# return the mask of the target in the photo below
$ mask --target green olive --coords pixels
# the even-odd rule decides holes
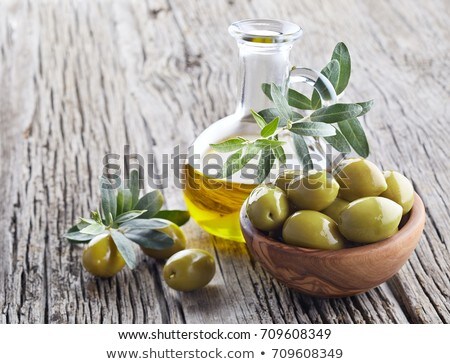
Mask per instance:
[[[407,214],[411,209],[413,205],[414,201],[414,190],[411,182],[403,175],[398,172],[392,171],[386,171],[383,173],[386,180],[387,188],[380,196],[390,199],[397,203],[402,207],[403,211],[403,215]]]
[[[159,259],[167,259],[174,254],[186,248],[186,238],[182,230],[175,224],[167,220],[168,226],[163,228],[155,229],[156,230],[166,234],[172,238],[175,243],[169,248],[161,250],[154,249],[141,247],[142,251],[147,255],[154,258]]]
[[[386,181],[380,169],[370,161],[363,159],[354,158],[345,160],[339,164],[334,175],[340,186],[340,190],[339,197],[340,197],[348,201],[353,201],[362,197],[377,196],[386,190],[387,186]]]
[[[211,254],[206,251],[199,249],[187,249],[176,253],[168,259],[163,269],[163,273],[164,279],[169,286],[174,289],[180,291],[192,291],[204,287],[211,281],[215,274],[215,261]]]
[[[302,210],[314,210],[319,211],[324,209],[330,205],[335,199],[339,191],[339,185],[333,177],[325,171],[311,171],[306,175],[292,180],[288,186],[287,192],[289,201]]]
[[[125,265],[125,261],[118,250],[111,236],[107,233],[103,233],[93,238],[84,249],[82,259],[82,263],[85,269],[90,273],[98,277],[108,278],[113,276],[119,272]]]
[[[254,227],[263,231],[268,231],[275,230],[283,225],[284,222],[289,215],[289,205],[287,197],[284,191],[277,187],[265,185],[260,185],[253,190],[247,199],[246,210],[249,219]]]
[[[349,203],[348,201],[338,198],[336,198],[333,202],[333,203],[323,210],[321,212],[326,215],[333,219],[336,222],[340,221],[339,220],[339,216],[341,212]]]
[[[287,187],[292,180],[302,175],[302,172],[298,170],[286,170],[284,171],[278,175],[274,183],[275,185],[276,186],[284,191],[287,191]]]
[[[402,216],[402,207],[395,202],[383,197],[365,197],[352,202],[341,212],[339,220],[339,230],[345,238],[351,241],[361,243],[373,243],[387,238],[393,235],[398,231],[398,227]]]
[[[342,249],[344,246],[345,240],[339,231],[337,224],[329,217],[319,212],[310,210],[303,210],[295,213],[287,219],[283,227],[282,236],[284,241],[288,244],[309,248],[332,250]]]

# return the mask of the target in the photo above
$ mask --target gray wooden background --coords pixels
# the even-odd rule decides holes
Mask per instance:
[[[0,232],[0,323],[360,323],[450,323],[450,231],[448,193],[450,189],[449,159],[449,2],[445,0],[418,1],[342,0],[248,1],[169,0],[125,1],[13,1],[0,2]],[[232,21],[251,17],[268,17],[290,20],[304,27],[304,36],[293,48],[292,63],[319,68],[326,63],[336,42],[345,41],[354,59],[351,86],[346,94],[353,100],[376,99],[376,105],[365,121],[372,149],[372,159],[382,167],[400,170],[412,179],[427,208],[427,225],[418,249],[397,276],[367,294],[345,299],[315,299],[289,290],[267,275],[249,256],[245,246],[210,237],[191,221],[186,228],[190,246],[204,248],[216,256],[218,273],[208,288],[184,295],[168,289],[161,278],[162,265],[142,256],[135,272],[126,269],[110,280],[97,280],[83,271],[80,261],[82,248],[69,246],[61,235],[75,220],[97,206],[97,177],[102,171],[102,156],[108,152],[122,153],[124,144],[130,144],[132,152],[162,154],[178,144],[185,148],[202,129],[235,109],[237,47],[226,31]],[[183,208],[182,193],[172,186],[165,191],[168,208]]]

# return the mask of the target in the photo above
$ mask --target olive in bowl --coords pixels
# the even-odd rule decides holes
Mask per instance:
[[[302,172],[299,170],[285,170],[278,175],[274,183],[275,186],[283,190],[283,191],[287,191],[287,188],[290,182],[296,178],[301,176]]]
[[[275,230],[281,227],[289,214],[289,205],[287,197],[284,191],[277,187],[263,184],[255,188],[248,197],[245,204],[247,213],[250,218],[253,225],[260,230],[268,232],[269,231]]]
[[[386,171],[383,173],[387,184],[387,189],[379,196],[385,197],[397,203],[402,207],[403,211],[403,215],[407,214],[411,209],[413,205],[414,201],[414,191],[412,183],[404,176],[401,173],[393,171]]]
[[[387,184],[384,176],[380,169],[373,163],[365,159],[351,158],[343,161],[339,164],[334,173],[334,177],[340,186],[339,197],[350,202],[362,197],[377,196],[384,192],[387,188]]]
[[[303,293],[315,296],[326,297],[343,297],[350,296],[365,292],[379,285],[395,275],[408,259],[419,242],[425,224],[425,209],[422,201],[416,193],[414,199],[414,204],[403,225],[399,229],[397,233],[386,239],[374,243],[357,245],[350,248],[335,250],[311,249],[287,244],[278,239],[274,239],[257,229],[251,224],[244,207],[241,209],[240,222],[243,235],[250,253],[255,261],[261,264],[264,269],[275,278],[287,286]]]
[[[289,201],[293,203],[298,209],[305,210],[313,210],[320,211],[332,204],[339,192],[339,186],[335,179],[330,174],[325,171],[311,171],[307,174],[296,178],[290,182],[287,188],[287,193]]]
[[[326,215],[332,219],[336,222],[338,222],[340,213],[348,206],[349,202],[340,198],[336,198],[330,206],[329,206],[323,210],[321,212]]]
[[[340,232],[350,241],[361,243],[372,243],[386,239],[393,235],[398,231],[398,227],[402,216],[402,207],[393,201],[383,197],[366,197],[354,201],[348,204],[340,214],[338,223]]]
[[[259,229],[253,222],[255,216],[243,205],[240,218],[241,229],[251,255],[273,276],[288,286],[307,294],[325,297],[336,297],[349,296],[364,292],[384,282],[397,272],[406,261],[418,243],[423,230],[425,218],[425,210],[420,197],[411,190],[412,185],[406,178],[397,172],[382,172],[371,162],[361,159],[350,159],[341,163],[333,174],[337,180],[329,183],[327,187],[311,188],[314,181],[324,179],[326,174],[315,171],[295,178],[288,184],[287,195],[289,202],[297,204],[297,210],[290,213],[281,228],[265,230]]]
[[[287,219],[283,227],[282,233],[283,241],[288,244],[309,248],[317,249],[334,250],[342,249],[344,247],[345,239],[341,234],[335,221],[329,217],[319,212],[310,210],[304,210],[296,212]]]

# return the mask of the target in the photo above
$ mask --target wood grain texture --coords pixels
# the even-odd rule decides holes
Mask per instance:
[[[411,255],[421,238],[425,222],[425,209],[421,199],[416,193],[414,205],[405,223],[396,234],[382,241],[339,250],[321,250],[304,248],[286,244],[271,238],[254,227],[248,218],[245,205],[240,210],[240,222],[247,246],[253,258],[261,264],[270,274],[289,287],[303,293],[319,297],[334,298],[351,296],[365,292],[385,282],[397,273]]]
[[[0,185],[0,227],[3,237],[0,249],[0,322],[5,323],[344,323],[450,323],[450,223],[447,193],[450,189],[448,153],[449,55],[448,1],[320,0],[241,1],[175,0],[119,1],[28,1],[12,0],[0,2],[0,171],[3,179]],[[374,161],[386,169],[397,169],[412,179],[426,206],[427,222],[421,243],[403,269],[385,284],[365,294],[346,299],[318,299],[296,293],[271,278],[249,256],[244,244],[234,244],[210,237],[191,222],[185,229],[192,246],[209,250],[217,259],[218,273],[209,287],[186,295],[172,291],[161,280],[162,265],[142,256],[136,271],[125,270],[110,280],[96,280],[83,271],[80,261],[81,248],[68,245],[62,236],[66,228],[97,205],[97,177],[102,171],[102,157],[109,152],[122,154],[125,143],[132,153],[154,153],[159,164],[163,154],[178,144],[185,148],[204,127],[234,111],[237,49],[226,28],[232,21],[252,17],[269,17],[290,20],[303,26],[305,34],[293,49],[292,63],[321,68],[338,41],[345,41],[354,57],[352,80],[346,95],[353,100],[376,99],[376,108],[365,118]],[[164,192],[169,208],[184,207],[181,194],[172,183]]]

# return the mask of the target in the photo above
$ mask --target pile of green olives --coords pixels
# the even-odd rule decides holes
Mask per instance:
[[[211,281],[215,274],[215,261],[212,255],[205,250],[197,249],[186,249],[186,238],[184,233],[180,227],[173,222],[167,221],[167,226],[156,230],[164,233],[168,235],[173,239],[174,243],[170,248],[159,250],[140,247],[144,254],[159,260],[167,259],[163,269],[163,277],[168,286],[176,290],[183,291],[192,291],[204,287]],[[122,270],[125,265],[125,261],[116,246],[110,234],[106,232],[92,239],[83,251],[82,263],[86,270],[97,277],[108,278],[113,276]]]
[[[280,174],[273,184],[263,184],[254,189],[246,201],[247,216],[254,227],[287,244],[316,249],[337,250],[357,244],[365,244],[377,242],[389,238],[397,232],[402,217],[410,211],[414,202],[414,190],[410,181],[399,172],[391,171],[382,172],[375,164],[365,159],[351,158],[341,162],[333,172],[311,170],[306,173],[289,170]]]

